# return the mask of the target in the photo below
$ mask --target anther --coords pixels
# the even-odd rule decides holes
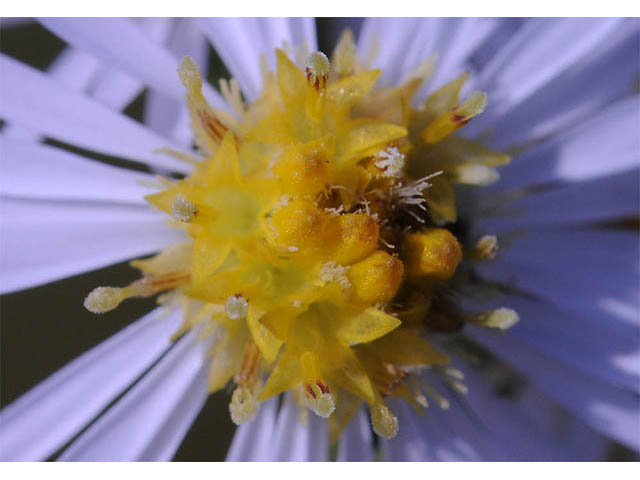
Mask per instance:
[[[179,78],[185,87],[190,90],[197,89],[195,90],[200,90],[202,86],[202,75],[198,65],[192,57],[186,54],[182,59],[178,69]]]
[[[514,325],[519,321],[519,315],[515,310],[507,308],[500,308],[477,315],[469,316],[466,319],[471,323],[481,326],[490,328],[494,328],[505,331]]]
[[[232,421],[237,425],[240,425],[250,419],[255,415],[259,403],[254,391],[244,385],[240,385],[234,390],[229,408]]]
[[[474,117],[482,113],[486,109],[487,103],[487,96],[485,92],[474,91],[460,104],[430,123],[421,134],[426,143],[436,143],[455,131],[465,125]]]
[[[249,305],[246,299],[240,294],[236,294],[227,298],[225,302],[225,311],[227,315],[230,319],[241,319],[246,317],[249,309]]]
[[[122,288],[110,287],[97,287],[85,298],[84,303],[85,308],[93,313],[98,314],[105,313],[114,309],[126,298]]]
[[[496,257],[499,247],[497,237],[494,235],[483,235],[478,241],[474,250],[474,257],[492,260]]]
[[[370,414],[371,416],[371,421],[374,432],[381,437],[389,439],[395,437],[398,432],[398,419],[384,404],[380,403],[371,406]]]
[[[198,210],[195,204],[189,201],[182,195],[177,195],[174,200],[172,204],[172,214],[173,218],[179,221],[185,222],[189,222],[198,214]]]
[[[308,83],[314,87],[317,92],[325,88],[328,79],[330,68],[330,61],[324,53],[317,51],[310,54],[307,60],[307,63],[305,71]]]
[[[305,384],[304,390],[305,392],[305,402],[308,408],[314,412],[317,415],[324,418],[329,418],[335,409],[335,405],[333,397],[327,385],[319,379],[313,384],[309,383]]]

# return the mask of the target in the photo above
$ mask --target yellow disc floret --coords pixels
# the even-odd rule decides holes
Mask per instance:
[[[195,164],[190,176],[178,180],[162,179],[162,190],[146,197],[150,204],[167,214],[169,222],[189,237],[185,243],[171,247],[152,258],[131,262],[143,276],[126,287],[99,287],[89,294],[84,305],[96,314],[111,310],[127,298],[162,294],[157,300],[167,304],[180,303],[184,308],[184,322],[174,338],[195,327],[210,344],[209,390],[233,389],[229,410],[236,425],[252,419],[264,399],[289,391],[298,399],[299,405],[329,420],[333,440],[361,404],[368,405],[374,432],[388,439],[398,434],[398,419],[384,403],[387,396],[403,397],[418,409],[429,404],[423,392],[437,398],[428,385],[417,387],[415,372],[445,364],[448,358],[433,347],[426,338],[433,326],[451,329],[465,322],[503,330],[517,321],[517,315],[507,308],[478,313],[460,312],[439,303],[438,289],[446,289],[463,257],[462,247],[446,224],[456,219],[453,183],[482,184],[497,178],[494,169],[508,158],[451,134],[486,108],[486,95],[475,91],[461,103],[457,98],[466,74],[430,95],[420,108],[413,107],[413,96],[430,69],[420,68],[402,85],[391,88],[376,88],[380,70],[365,70],[350,33],[344,34],[333,56],[334,64],[321,52],[312,52],[302,70],[281,50],[276,51],[277,72],[265,72],[263,94],[253,105],[244,105],[234,80],[222,83],[223,94],[235,108],[235,116],[213,109],[203,96],[201,71],[191,57],[184,57],[177,72],[184,86],[199,159],[165,149],[161,150]],[[490,259],[498,248],[494,237],[484,237],[468,257]]]

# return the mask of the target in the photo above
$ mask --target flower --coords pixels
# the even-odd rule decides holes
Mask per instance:
[[[508,20],[366,19],[356,46],[344,36],[332,61],[338,78],[329,78],[327,59],[318,53],[307,60],[307,79],[283,53],[278,53],[278,76],[287,71],[289,83],[279,88],[300,135],[317,141],[301,111],[321,116],[334,82],[346,81],[341,95],[375,95],[355,108],[376,121],[355,136],[361,148],[349,152],[350,116],[328,115],[332,127],[323,132],[359,166],[329,173],[340,188],[322,212],[304,195],[318,193],[323,161],[306,177],[298,161],[300,155],[335,159],[336,152],[317,142],[273,156],[271,170],[291,191],[274,191],[258,160],[239,168],[237,159],[261,159],[270,152],[245,141],[251,136],[285,146],[291,143],[281,122],[277,93],[269,94],[269,79],[258,67],[256,45],[267,44],[266,64],[276,67],[271,47],[305,44],[315,51],[314,24],[302,19],[211,19],[179,22],[182,41],[206,34],[238,82],[221,83],[222,96],[206,86],[200,94],[200,76],[192,60],[183,60],[180,70],[200,151],[210,155],[182,182],[161,180],[151,201],[196,238],[193,256],[177,245],[135,265],[146,278],[125,288],[99,287],[85,302],[94,311],[110,310],[127,297],[152,295],[191,283],[188,298],[207,302],[194,311],[193,300],[183,300],[187,312],[172,348],[103,415],[100,410],[159,358],[184,317],[155,311],[81,357],[2,411],[3,459],[44,459],[98,417],[61,455],[62,459],[170,459],[201,405],[208,380],[222,386],[235,374],[230,414],[240,425],[229,453],[229,459],[327,459],[327,415],[345,429],[336,454],[339,459],[372,459],[374,438],[362,408],[351,422],[340,423],[346,391],[356,383],[335,377],[335,371],[352,373],[351,345],[327,341],[328,352],[306,347],[308,327],[284,343],[298,347],[286,376],[303,400],[287,395],[280,410],[274,396],[257,409],[256,358],[278,357],[279,328],[291,309],[303,308],[311,323],[337,318],[340,326],[358,318],[367,328],[354,332],[366,338],[357,354],[376,390],[354,395],[368,403],[374,431],[391,440],[377,440],[383,459],[590,459],[602,457],[610,438],[638,451],[638,363],[637,230],[623,221],[638,217],[638,96],[632,89],[637,73],[638,20],[600,19]],[[97,102],[118,105],[97,87],[88,94],[88,83],[102,63],[128,73],[121,83],[148,84],[166,97],[181,98],[185,93],[174,77],[178,59],[145,36],[133,22],[122,20],[54,19],[43,23],[86,55],[72,49],[64,58],[81,55],[85,79],[74,68],[70,73],[78,88],[62,88],[51,78],[4,55],[0,116],[8,122],[1,140],[8,178],[3,184],[3,290],[9,291],[166,247],[186,239],[142,208],[118,205],[140,201],[130,173],[80,161],[77,155],[33,142],[34,132],[92,150],[145,161],[164,173],[181,168],[170,156],[195,164],[185,147],[189,114],[172,106],[157,122],[175,119],[175,125],[152,123],[150,127],[169,134],[168,140]],[[448,286],[436,300],[443,315],[429,315],[430,341],[451,358],[446,367],[430,349],[429,370],[398,369],[394,362],[377,363],[376,356],[418,353],[420,337],[397,327],[423,315],[427,298],[402,303],[417,310],[402,311],[390,304],[403,270],[412,294],[433,292],[421,282],[426,276]],[[372,214],[386,219],[387,205],[399,206],[410,229],[357,236],[359,249],[328,236],[332,218],[350,218],[366,232]],[[428,84],[415,87],[417,101],[427,100],[428,120],[406,123],[412,145],[403,144],[403,112],[419,115],[409,108],[405,89],[433,69],[432,50],[443,56]],[[346,212],[359,201],[361,171],[389,187],[380,211]],[[382,40],[372,62],[382,70],[375,90],[362,87],[364,77],[349,74],[357,58],[364,59],[377,34]],[[417,409],[433,403],[420,418],[396,398],[381,400],[379,380],[403,386]],[[449,229],[418,227],[424,207],[434,224],[454,223],[468,259],[458,268],[463,251]],[[288,274],[274,273],[260,263],[276,248],[280,257],[312,259],[290,269],[275,257],[269,262]],[[212,361],[205,353],[217,340],[204,318],[218,318],[227,332]],[[467,139],[484,138],[489,147],[513,152],[512,164],[495,170],[506,158]],[[414,172],[416,150],[444,171]],[[442,103],[466,81],[475,83],[463,102]],[[377,237],[400,242],[397,257],[377,246]],[[449,134],[480,112],[454,144]],[[278,287],[270,298],[262,288],[275,274]],[[24,158],[59,166],[60,171],[45,171]],[[299,404],[314,411],[302,426]],[[299,292],[316,277],[322,288]],[[225,275],[215,286],[203,280],[213,274]],[[451,178],[461,184],[452,203]],[[248,115],[244,123],[234,120],[232,110]],[[255,106],[246,111],[240,92]],[[177,299],[168,293],[162,300],[169,305]],[[442,162],[442,158],[465,159],[461,163]],[[161,146],[166,156],[148,154]],[[357,297],[341,298],[352,287]],[[475,74],[458,76],[465,66]],[[259,98],[263,77],[267,95]],[[553,419],[562,414],[563,430]],[[259,174],[246,174],[253,164]]]

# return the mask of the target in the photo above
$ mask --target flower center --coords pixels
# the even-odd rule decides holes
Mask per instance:
[[[96,314],[115,308],[124,298],[153,295],[169,289],[194,307],[186,309],[183,331],[202,322],[215,337],[211,351],[210,391],[235,383],[230,406],[231,419],[238,424],[253,418],[262,400],[291,390],[302,405],[329,421],[334,440],[361,404],[368,405],[374,432],[385,437],[395,436],[400,425],[384,400],[391,395],[403,398],[419,409],[429,405],[425,393],[442,406],[447,401],[419,377],[424,368],[440,372],[449,359],[429,342],[430,331],[456,330],[465,322],[504,330],[518,320],[515,312],[505,309],[471,315],[442,300],[466,255],[470,260],[493,258],[497,251],[497,238],[486,235],[467,253],[447,225],[457,220],[453,182],[484,184],[498,176],[493,169],[509,159],[452,133],[485,109],[486,95],[476,91],[460,102],[458,98],[466,74],[435,91],[420,108],[411,107],[413,97],[424,78],[419,75],[394,88],[375,88],[380,71],[367,69],[358,59],[350,33],[344,34],[331,61],[321,52],[312,53],[303,69],[277,50],[277,73],[264,72],[262,97],[247,108],[224,84],[223,92],[236,109],[235,118],[211,108],[201,93],[202,81],[198,67],[190,57],[184,57],[179,69],[201,158],[188,159],[195,164],[192,174],[147,197],[153,206],[167,213],[190,239],[149,259],[132,262],[145,276],[125,288],[99,287],[86,298],[85,306]]]

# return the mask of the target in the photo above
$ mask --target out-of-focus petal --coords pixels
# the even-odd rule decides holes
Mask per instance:
[[[364,409],[360,409],[348,425],[338,442],[338,448],[337,461],[360,461],[369,462],[374,460],[373,455],[373,442],[370,424]]]
[[[640,165],[640,137],[637,132],[640,119],[639,99],[635,97],[631,97],[610,106],[602,112],[562,134],[551,138],[547,141],[531,148],[521,155],[514,157],[512,163],[501,169],[501,182],[497,188],[504,189],[553,182],[570,182],[587,180],[624,171]]]
[[[528,376],[548,395],[567,408],[593,428],[636,450],[640,450],[640,419],[637,414],[640,404],[638,394],[613,387],[592,376],[530,348],[526,345],[512,337],[470,326],[468,330],[473,337],[488,347],[494,353]]]
[[[622,19],[608,18],[566,18],[564,19],[538,19],[528,22],[495,57],[481,73],[480,84],[492,94],[492,110],[497,115],[502,114],[517,105],[542,86],[599,46],[602,41],[619,25]]]
[[[76,359],[5,408],[0,414],[0,458],[4,461],[30,461],[43,460],[61,447],[97,415],[104,407],[152,364],[170,345],[169,337],[181,324],[181,314],[175,311],[167,315],[157,310],[142,318]]]
[[[0,203],[2,227],[0,231],[2,247],[0,251],[0,291],[7,292],[29,287],[157,251],[167,246],[184,240],[184,234],[166,224],[162,215],[142,206],[99,203],[79,203],[73,202],[3,198]]]
[[[328,457],[328,434],[327,421],[310,412],[307,415],[307,425],[301,425],[300,420],[300,411],[291,393],[285,395],[285,399],[279,414],[275,429],[272,436],[273,440],[271,447],[271,461],[326,461]]]
[[[202,18],[199,23],[203,32],[209,39],[231,73],[237,80],[242,91],[249,101],[257,99],[260,93],[262,82],[262,76],[260,68],[259,55],[263,38],[261,30],[256,18]]]

